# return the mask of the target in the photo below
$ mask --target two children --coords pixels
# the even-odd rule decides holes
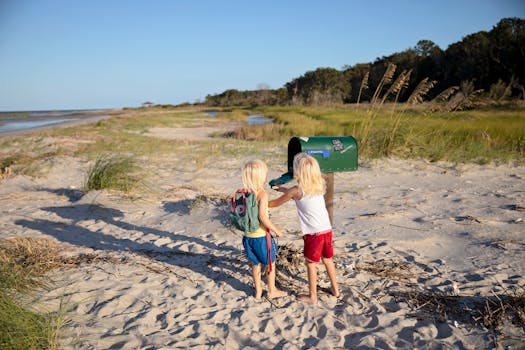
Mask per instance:
[[[257,188],[257,195],[258,201],[260,192],[259,217],[261,225],[272,230],[278,238],[282,233],[270,221],[267,214],[267,208],[280,206],[292,198],[295,202],[303,235],[305,263],[307,268],[309,288],[309,294],[297,297],[301,301],[313,304],[317,304],[317,272],[316,265],[322,259],[331,283],[332,294],[338,298],[340,294],[336,278],[335,266],[332,259],[333,253],[332,228],[324,200],[325,182],[322,177],[318,162],[312,157],[300,152],[294,159],[293,166],[294,177],[299,184],[290,188],[280,187],[276,189],[283,193],[280,197],[268,202],[268,194],[263,188],[267,173],[267,168],[263,161],[258,160],[247,163],[243,170],[243,182],[246,188],[251,183],[254,189]],[[275,290],[275,272],[273,267],[273,280],[268,275],[268,295],[271,295],[270,290],[276,291],[272,295],[285,293]],[[254,279],[257,297],[260,290],[260,273],[256,276],[256,268],[254,265]],[[257,186],[253,186],[255,175],[255,163],[261,169],[257,176]],[[247,254],[251,261],[255,262],[251,257],[251,248],[244,243],[245,237],[243,241]],[[272,256],[272,266],[274,260],[275,252]]]

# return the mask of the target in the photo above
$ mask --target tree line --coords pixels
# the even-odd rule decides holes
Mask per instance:
[[[423,98],[437,100],[452,100],[453,96],[462,101],[463,107],[468,107],[468,102],[472,102],[475,96],[483,95],[494,101],[500,101],[510,98],[525,98],[525,20],[518,18],[504,18],[489,31],[481,31],[467,36],[443,50],[431,40],[420,40],[415,47],[387,56],[381,57],[370,63],[359,63],[353,66],[345,66],[340,69],[326,67],[307,72],[303,75],[294,79],[278,89],[261,88],[256,90],[240,91],[232,88],[219,94],[207,96],[203,104],[216,107],[278,105],[329,105],[347,103],[374,103],[381,96],[382,102],[390,101],[415,103],[422,102]]]

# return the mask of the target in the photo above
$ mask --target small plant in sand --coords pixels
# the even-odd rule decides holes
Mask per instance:
[[[20,151],[15,151],[4,157],[0,156],[0,180],[16,174],[20,175],[35,176],[41,175],[45,169],[43,160],[53,155],[44,153],[40,154],[27,151],[22,152]]]
[[[76,268],[83,265],[100,263],[119,264],[126,263],[121,259],[108,254],[103,255],[92,253],[68,254],[67,248],[46,238],[13,238],[11,239],[0,239],[0,349],[12,350],[27,349],[45,349],[56,350],[60,348],[59,342],[64,336],[70,321],[69,317],[70,305],[61,298],[58,310],[50,312],[43,310],[43,306],[38,306],[38,292],[51,289],[53,282],[49,274],[57,269]]]
[[[58,349],[58,332],[64,320],[63,316],[59,312],[42,314],[34,311],[29,297],[37,290],[46,288],[48,284],[43,277],[49,269],[50,265],[45,262],[49,259],[40,259],[44,256],[56,256],[57,248],[51,242],[34,239],[13,239],[0,241],[0,349]]]
[[[135,160],[130,157],[118,155],[112,155],[108,156],[104,155],[97,158],[93,166],[88,170],[84,185],[84,191],[88,192],[92,190],[100,190],[105,189],[112,190],[116,190],[124,192],[129,192],[136,189],[142,185],[142,179],[141,172]]]

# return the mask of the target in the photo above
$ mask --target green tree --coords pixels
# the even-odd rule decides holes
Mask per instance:
[[[490,84],[495,84],[500,78],[508,84],[512,83],[514,87],[525,85],[525,66],[523,62],[525,62],[525,20],[517,18],[507,18],[501,20],[493,29],[489,34],[492,43],[493,43],[490,54],[494,64],[491,68]]]
[[[318,68],[288,82],[282,89],[270,90],[263,86],[257,91],[239,91],[231,89],[220,94],[206,97],[206,104],[213,106],[252,105],[270,104],[274,105],[297,104],[313,104],[354,103],[358,101],[370,101],[385,91],[392,82],[383,82],[384,74],[390,65],[394,65],[397,72],[411,72],[406,87],[395,94],[391,94],[389,98],[405,102],[416,90],[417,85],[425,79],[437,85],[428,93],[429,98],[439,97],[439,91],[451,91],[450,87],[458,87],[464,82],[469,82],[476,91],[482,90],[489,91],[492,85],[493,95],[503,82],[510,89],[513,96],[525,96],[525,20],[518,18],[504,18],[490,32],[482,31],[467,36],[460,41],[451,45],[444,51],[429,39],[420,39],[414,47],[388,56],[381,57],[370,63],[360,63],[353,66],[344,66],[341,71],[333,68]]]
[[[418,56],[429,57],[435,55],[435,54],[440,52],[441,50],[433,41],[424,39],[425,40],[419,40],[414,49],[418,55]]]
[[[346,80],[350,85],[348,96],[345,100],[345,102],[351,103],[359,101],[369,101],[371,97],[369,85],[368,84],[371,67],[371,63],[359,63],[352,67],[348,66],[343,67],[343,71]],[[363,83],[366,83],[366,86],[363,86]]]
[[[344,73],[336,69],[332,68],[319,68],[314,71],[310,71],[286,84],[289,95],[296,97],[299,103],[314,105],[324,105],[338,103],[342,103],[347,96],[350,90],[350,85]]]

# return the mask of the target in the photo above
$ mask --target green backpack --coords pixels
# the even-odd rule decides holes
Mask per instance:
[[[255,193],[244,189],[240,189],[235,191],[231,199],[231,203],[229,215],[231,223],[238,229],[244,232],[256,232],[260,227],[258,216],[259,209]]]

